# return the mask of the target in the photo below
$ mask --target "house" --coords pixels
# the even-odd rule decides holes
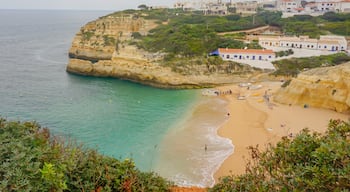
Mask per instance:
[[[235,9],[235,13],[246,15],[253,14],[257,13],[258,7],[259,5],[257,1],[244,1],[242,2],[236,2],[229,5],[230,8],[234,8]]]
[[[329,12],[339,12],[346,13],[350,12],[350,0],[333,0],[329,1],[326,0],[322,1],[310,2],[305,5],[305,11],[308,12],[318,12],[322,13]]]
[[[242,60],[271,60],[275,59],[275,54],[272,50],[248,49],[234,49],[224,48],[220,48],[214,52],[211,53],[211,55],[215,55],[219,56],[224,60],[228,60],[240,62],[238,61]]]
[[[320,50],[334,51],[347,50],[347,42],[344,36],[327,35],[329,36],[320,36],[320,39],[314,39],[310,38],[307,36],[301,36],[297,37],[295,36],[291,37],[271,36],[260,36],[259,39],[259,44],[264,47],[277,47],[294,48],[298,48]]]
[[[314,3],[316,4],[316,10],[322,12],[326,12],[333,11],[333,12],[337,9],[335,8],[337,3],[338,2],[331,1],[326,1],[322,2],[318,2]]]
[[[317,49],[317,45],[318,41],[317,39],[311,39],[307,36],[301,36],[299,37],[281,37],[280,40],[280,47],[292,48],[296,48],[313,49]]]
[[[302,8],[301,1],[302,0],[277,0],[277,9],[283,12],[300,12],[300,8]]]
[[[318,49],[320,50],[337,51],[343,50],[347,50],[347,40],[344,38],[346,37],[340,36],[329,35],[327,36],[320,36],[320,38],[318,42]]]
[[[342,0],[344,1],[337,2],[335,6],[335,11],[338,12],[346,13],[350,13],[350,0]]]
[[[228,13],[228,6],[227,8],[226,3],[224,3],[220,0],[216,1],[218,2],[212,2],[206,3],[202,9],[204,13],[204,14],[209,15],[227,15]]]

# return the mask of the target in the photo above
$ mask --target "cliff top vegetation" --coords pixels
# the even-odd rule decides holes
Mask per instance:
[[[321,35],[330,34],[334,34],[348,36],[350,33],[350,14],[343,14],[330,12],[318,17],[314,17],[307,15],[297,15],[293,17],[285,18],[281,18],[282,12],[260,11],[254,15],[244,17],[240,15],[236,14],[222,16],[208,15],[203,15],[203,13],[198,11],[190,12],[185,12],[180,9],[157,9],[153,10],[128,10],[121,12],[116,12],[107,16],[116,16],[124,14],[131,14],[135,17],[142,17],[146,19],[158,20],[159,26],[151,31],[147,36],[135,35],[139,41],[137,44],[140,48],[154,52],[160,51],[189,57],[206,55],[212,51],[219,47],[238,48],[262,48],[257,44],[246,44],[241,41],[237,40],[235,36],[219,36],[218,33],[250,29],[257,27],[269,25],[279,27],[285,35],[307,35],[313,38],[317,38]]]

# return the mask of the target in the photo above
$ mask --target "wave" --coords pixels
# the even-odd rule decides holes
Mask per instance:
[[[160,175],[169,179],[179,186],[193,186],[204,187],[213,186],[215,182],[214,178],[214,174],[219,168],[225,159],[233,153],[234,146],[229,139],[218,136],[217,131],[228,120],[227,113],[227,101],[219,98],[211,98],[209,99],[202,99],[196,107],[190,113],[186,119],[177,125],[171,130],[162,143],[159,153],[159,159],[155,169]]]

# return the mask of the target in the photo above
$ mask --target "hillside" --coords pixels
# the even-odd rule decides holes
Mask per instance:
[[[216,16],[212,15],[204,15],[199,12],[186,12],[176,9],[158,9],[156,10],[127,10],[110,14],[88,23],[80,29],[73,41],[69,53],[70,60],[67,66],[67,71],[76,74],[101,77],[115,77],[157,87],[168,88],[201,88],[246,81],[262,73],[264,70],[253,68],[247,65],[224,61],[218,57],[208,57],[209,52],[221,47],[244,49],[242,48],[263,49],[258,43],[253,41],[248,43],[243,41],[244,34],[229,34],[224,32],[247,30],[258,27],[269,26],[279,29],[286,35],[307,35],[314,37],[330,33],[342,35],[349,34],[339,29],[349,25],[350,14],[327,14],[317,17],[305,16],[301,15],[289,18],[281,18],[281,12],[274,12],[262,11],[253,16],[243,17],[239,15]]]
[[[139,15],[138,12],[130,13],[118,12],[98,19],[89,23],[82,27],[73,40],[72,45],[69,51],[70,60],[67,66],[67,71],[71,73],[83,75],[103,77],[113,77],[132,81],[157,87],[168,88],[194,88],[207,87],[243,81],[259,71],[248,66],[230,62],[224,62],[219,59],[196,57],[183,57],[171,62],[171,64],[165,62],[166,53],[157,51],[151,52],[138,48],[136,36],[146,36],[149,32],[160,24],[160,20],[145,19],[146,16]],[[196,64],[189,65],[191,62]]]
[[[274,100],[281,103],[288,104],[293,104],[309,106],[314,107],[324,108],[334,110],[340,112],[350,112],[350,61],[348,63],[331,67],[325,67],[312,69],[301,73],[296,78],[292,79],[292,80],[288,86],[279,90],[274,96]]]

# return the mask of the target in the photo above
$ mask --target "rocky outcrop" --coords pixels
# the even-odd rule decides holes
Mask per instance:
[[[340,112],[350,112],[350,62],[348,63],[331,67],[318,68],[307,71],[299,74],[297,78],[293,79],[289,85],[289,86],[280,89],[274,96],[274,100],[281,103],[288,104],[293,104],[306,105],[314,107],[324,108],[334,110]]]
[[[149,31],[157,26],[156,22],[152,20],[147,20],[138,15],[115,13],[98,19],[87,24],[76,34],[69,52],[70,59],[66,70],[71,73],[83,75],[105,77],[113,77],[132,81],[161,88],[192,88],[209,87],[224,84],[245,81],[251,74],[251,72],[238,73],[237,70],[254,71],[249,67],[240,67],[229,65],[224,66],[210,65],[202,65],[192,66],[180,65],[174,71],[174,65],[173,67],[160,64],[164,55],[160,53],[150,53],[140,49],[130,43],[135,41],[133,37],[135,34],[140,35],[146,35]]]

